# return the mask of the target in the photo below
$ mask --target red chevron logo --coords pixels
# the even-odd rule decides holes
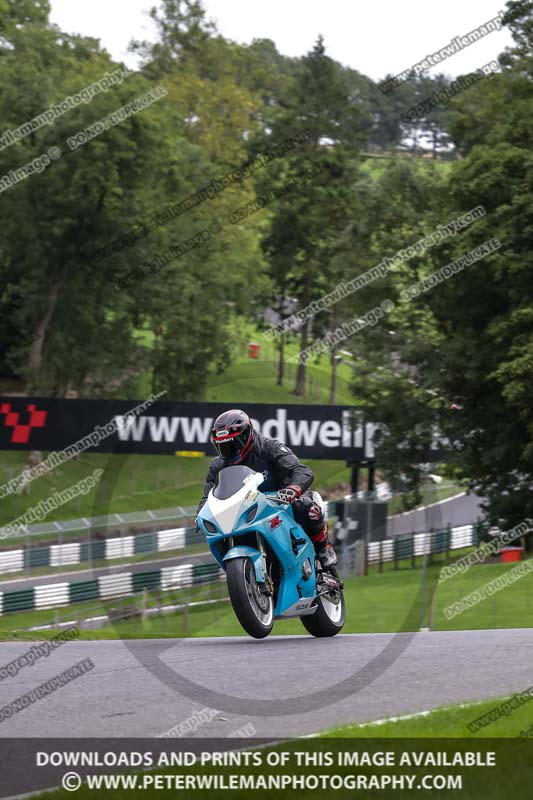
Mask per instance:
[[[37,410],[35,404],[29,404],[26,408],[30,415],[29,420],[27,424],[22,424],[19,422],[20,418],[19,412],[11,411],[11,403],[3,403],[0,407],[0,413],[5,415],[4,425],[9,428],[13,429],[11,435],[11,442],[23,444],[29,442],[30,433],[33,428],[40,428],[44,427],[48,412],[43,410]]]

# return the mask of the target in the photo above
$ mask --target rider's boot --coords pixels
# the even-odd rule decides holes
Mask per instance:
[[[329,569],[337,564],[337,556],[329,540],[327,523],[324,523],[322,530],[317,534],[312,537],[313,543],[315,547],[315,551],[323,569]]]

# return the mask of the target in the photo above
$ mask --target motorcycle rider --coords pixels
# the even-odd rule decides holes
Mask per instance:
[[[263,491],[277,491],[276,499],[292,505],[295,520],[300,524],[313,542],[317,556],[323,568],[333,567],[337,562],[337,557],[328,537],[328,528],[321,508],[314,500],[310,487],[314,477],[311,469],[300,462],[293,452],[284,444],[277,440],[262,435],[255,430],[248,415],[240,409],[231,409],[219,415],[212,424],[211,441],[219,455],[210,462],[205,482],[203,495],[197,510],[197,514],[206,501],[209,492],[215,484],[218,472],[225,467],[240,464],[265,475],[265,479],[259,488]]]

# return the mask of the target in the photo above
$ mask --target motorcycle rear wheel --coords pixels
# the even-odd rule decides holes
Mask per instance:
[[[255,570],[252,560],[248,557],[231,559],[227,564],[226,577],[231,604],[239,622],[245,631],[254,638],[260,639],[268,636],[272,629],[274,622],[274,604],[272,596],[261,593],[256,579]]]
[[[345,603],[342,588],[332,595],[328,594],[319,596],[317,603],[317,609],[314,614],[302,616],[301,621],[308,632],[315,637],[330,637],[336,635],[342,630],[345,620]]]

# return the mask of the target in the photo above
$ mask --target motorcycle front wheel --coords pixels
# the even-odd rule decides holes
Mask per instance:
[[[226,571],[228,590],[231,603],[238,620],[245,631],[251,636],[258,639],[265,638],[271,632],[274,622],[274,604],[272,596],[262,593],[257,582],[253,562],[249,557],[232,559],[228,561]]]

